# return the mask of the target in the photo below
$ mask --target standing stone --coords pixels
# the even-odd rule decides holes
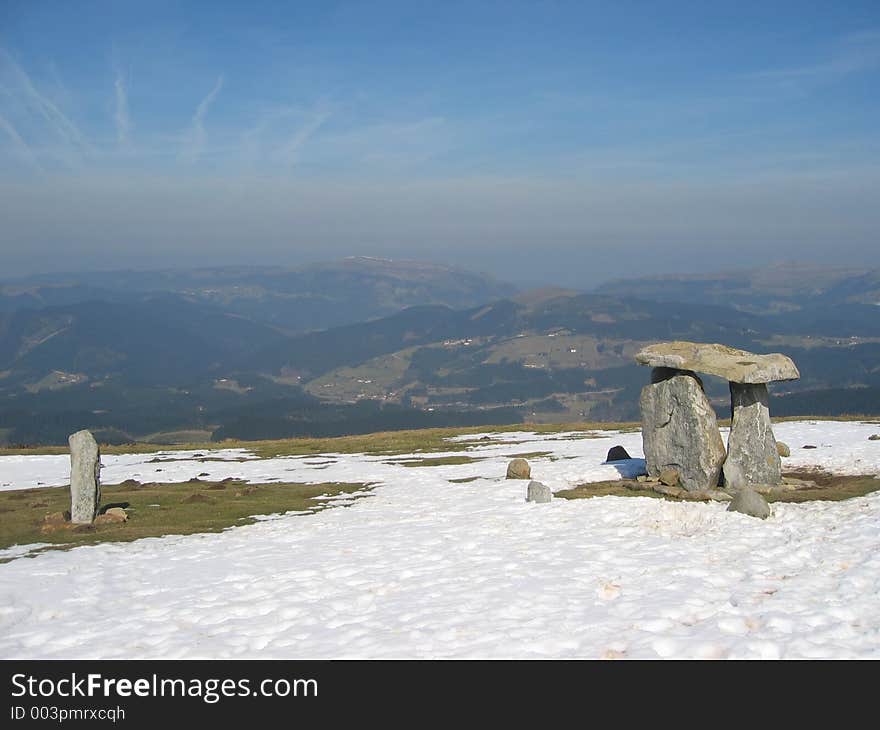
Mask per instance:
[[[736,489],[753,485],[771,485],[781,483],[781,462],[769,415],[768,392],[765,384],[749,384],[730,382],[732,419],[728,445],[728,454],[723,467],[724,485]]]
[[[528,486],[526,502],[545,503],[551,502],[552,497],[552,493],[549,487],[537,481],[531,481]]]
[[[92,523],[96,515],[100,500],[100,454],[98,446],[92,434],[86,429],[73,434],[69,438],[71,457],[70,489],[71,493],[71,519],[73,523],[88,524]]]
[[[705,395],[700,379],[693,372],[657,367],[652,373],[652,383],[643,388],[640,399],[643,443],[648,474],[656,478],[666,469],[678,470],[680,486],[689,491],[699,491],[717,487],[725,455],[725,450],[714,411]]]

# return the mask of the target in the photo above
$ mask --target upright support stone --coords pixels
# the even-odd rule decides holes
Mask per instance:
[[[777,484],[781,482],[781,462],[772,428],[769,412],[769,398],[766,383],[750,384],[730,382],[732,420],[728,444],[728,454],[723,466],[724,484],[735,489],[752,485]]]
[[[100,502],[100,454],[97,442],[88,430],[83,430],[73,434],[69,438],[71,461],[70,486],[71,498],[71,519],[73,523],[88,524],[94,521]]]
[[[659,367],[652,371],[651,383],[643,388],[640,399],[643,444],[649,476],[658,477],[665,468],[678,470],[680,486],[689,491],[699,491],[717,487],[725,454],[725,450],[714,411],[705,395],[701,380],[692,372]]]

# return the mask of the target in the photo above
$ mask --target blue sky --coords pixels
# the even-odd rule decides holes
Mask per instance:
[[[618,272],[624,259],[636,273],[757,264],[769,257],[876,265],[880,160],[880,4],[868,3],[542,2],[59,2],[2,0],[0,14],[0,212],[7,221],[0,236],[12,274],[55,268],[162,266],[263,261],[283,265],[347,254],[404,256],[477,266],[513,278],[586,285]]]

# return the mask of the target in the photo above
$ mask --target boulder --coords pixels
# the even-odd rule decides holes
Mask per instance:
[[[609,450],[606,457],[606,462],[612,462],[624,460],[628,460],[632,458],[625,449],[625,448],[619,445],[616,445]]]
[[[727,449],[727,456],[723,466],[724,485],[736,489],[755,484],[773,485],[781,482],[781,462],[769,415],[769,398],[766,384],[749,384],[730,382],[732,417]]]
[[[717,487],[726,453],[714,412],[703,390],[702,383],[694,373],[674,370],[663,370],[652,374],[655,381],[643,388],[640,399],[643,444],[648,474],[656,479],[663,470],[670,468],[679,471],[679,485],[690,492]]]
[[[636,354],[635,358],[638,363],[643,365],[704,373],[724,378],[731,382],[755,384],[784,380],[794,380],[800,377],[796,366],[790,358],[779,353],[760,355],[719,344],[709,344],[679,341],[654,344],[646,347]]]
[[[785,443],[777,440],[776,444],[777,452],[780,457],[790,457],[790,447]]]
[[[755,491],[751,489],[745,488],[736,491],[728,505],[727,511],[732,511],[737,512],[761,519],[765,519],[770,516],[771,512],[769,505],[765,498]]]
[[[530,479],[531,475],[530,466],[526,460],[522,458],[517,458],[510,461],[508,465],[506,476],[507,479]]]
[[[873,434],[867,438],[869,439],[867,440],[874,441],[880,441],[880,434]]]
[[[549,487],[537,481],[532,481],[528,484],[526,502],[546,503],[550,502],[552,498],[552,493]]]
[[[678,486],[680,482],[680,474],[678,470],[674,468],[665,468],[660,473],[658,478],[661,484],[672,487]]]
[[[127,517],[120,517],[116,514],[112,514],[108,511],[107,513],[101,514],[96,517],[93,524],[97,525],[110,524],[115,524],[127,521]]]
[[[95,518],[100,500],[100,454],[98,446],[92,434],[87,429],[72,434],[69,438],[71,464],[70,481],[71,503],[71,521],[76,524],[90,524]]]

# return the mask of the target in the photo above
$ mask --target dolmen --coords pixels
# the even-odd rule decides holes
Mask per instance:
[[[644,452],[649,476],[657,479],[662,471],[672,469],[678,472],[680,486],[689,491],[701,491],[722,485],[733,490],[755,485],[774,485],[782,482],[780,458],[770,422],[767,382],[799,379],[800,375],[793,361],[788,357],[779,353],[760,355],[723,345],[677,341],[649,345],[635,355],[638,364],[652,366],[651,383],[642,389],[640,400]],[[730,389],[732,422],[726,451],[718,427],[716,417],[697,372],[728,379]]]

